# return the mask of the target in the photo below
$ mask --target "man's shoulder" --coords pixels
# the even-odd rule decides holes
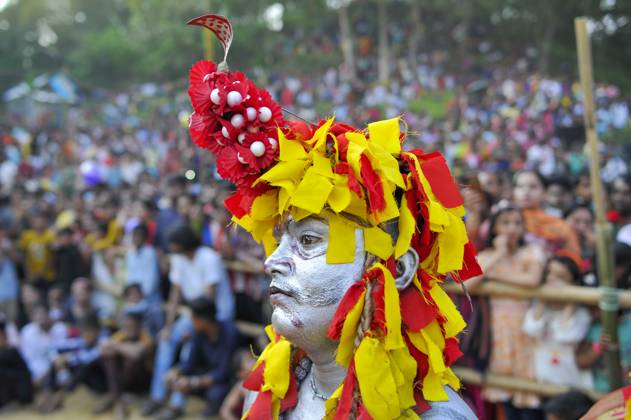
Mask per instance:
[[[423,420],[433,419],[437,420],[440,419],[463,420],[475,420],[477,417],[470,408],[460,396],[458,393],[448,386],[446,386],[445,389],[449,397],[448,401],[432,403],[432,408],[422,414]]]

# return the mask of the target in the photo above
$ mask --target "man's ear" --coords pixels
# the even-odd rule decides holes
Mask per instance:
[[[398,290],[403,290],[410,285],[417,271],[419,262],[419,257],[416,251],[411,247],[407,252],[397,259],[396,263],[397,275],[395,279],[396,286]]]

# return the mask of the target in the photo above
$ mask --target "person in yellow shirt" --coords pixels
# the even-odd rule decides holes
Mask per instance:
[[[31,219],[31,228],[24,231],[20,236],[18,246],[23,255],[23,261],[25,273],[25,280],[29,283],[33,284],[40,289],[47,290],[52,284],[54,280],[53,256],[51,248],[55,238],[54,232],[48,228],[48,221],[44,213],[35,213]]]

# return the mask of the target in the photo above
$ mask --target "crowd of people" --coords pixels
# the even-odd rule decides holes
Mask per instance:
[[[100,396],[94,407],[95,414],[112,410],[122,419],[129,413],[130,392],[147,397],[141,413],[163,419],[176,418],[186,410],[186,396],[196,395],[206,400],[207,414],[238,419],[243,396],[238,382],[254,363],[248,348],[261,344],[237,331],[235,319],[260,324],[268,322],[262,248],[232,226],[222,203],[231,187],[216,174],[209,154],[195,148],[186,131],[187,106],[184,85],[167,86],[145,85],[121,94],[94,92],[94,99],[60,112],[7,113],[0,127],[0,313],[0,406],[11,402],[32,403],[40,413],[51,413],[63,405],[64,396],[81,383]],[[445,68],[446,56],[436,53],[420,57],[418,66],[397,60],[388,86],[370,83],[371,61],[361,63],[366,73],[358,82],[345,81],[334,68],[318,76],[264,75],[268,86],[285,109],[313,121],[319,104],[326,103],[339,120],[358,123],[405,114],[412,145],[444,152],[463,189],[468,233],[478,249],[485,277],[467,282],[471,291],[488,280],[528,287],[597,284],[592,199],[582,138],[582,99],[575,82],[539,76],[525,58],[482,74],[472,67],[452,76]],[[604,332],[598,310],[570,303],[530,302],[504,298],[475,298],[472,306],[461,304],[471,327],[461,339],[465,364],[496,373],[603,392],[609,389],[602,354],[612,341]],[[618,288],[631,289],[631,180],[628,164],[629,150],[618,144],[602,144],[602,176],[607,186],[608,217],[615,226],[615,271]],[[495,418],[495,407],[501,406],[509,419],[532,418],[577,404],[575,398],[541,400],[538,395],[470,386],[466,394],[480,418]],[[615,87],[601,84],[596,91],[599,134],[604,135],[629,126],[629,104]],[[619,322],[620,347],[625,378],[631,369],[631,313],[621,312]],[[410,110],[420,97],[447,98],[444,114]]]

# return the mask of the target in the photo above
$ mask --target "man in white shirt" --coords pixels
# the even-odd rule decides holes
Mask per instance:
[[[20,335],[20,353],[25,360],[31,373],[32,379],[36,384],[40,383],[45,378],[51,367],[52,363],[52,349],[66,338],[67,334],[67,328],[63,323],[59,322],[53,323],[48,314],[48,310],[43,306],[37,306],[33,311],[33,321],[22,328]]]
[[[171,269],[169,275],[171,286],[167,311],[167,318],[165,326],[160,334],[151,387],[150,400],[145,406],[142,414],[146,416],[153,414],[160,408],[167,394],[167,389],[164,382],[164,376],[172,365],[178,345],[182,340],[192,332],[192,323],[190,315],[181,315],[177,318],[177,311],[180,304],[190,302],[201,297],[211,298],[215,303],[217,311],[216,320],[221,321],[231,321],[234,317],[235,301],[229,282],[227,273],[219,254],[210,248],[201,246],[198,235],[187,225],[179,225],[169,232],[168,241],[171,253]]]

